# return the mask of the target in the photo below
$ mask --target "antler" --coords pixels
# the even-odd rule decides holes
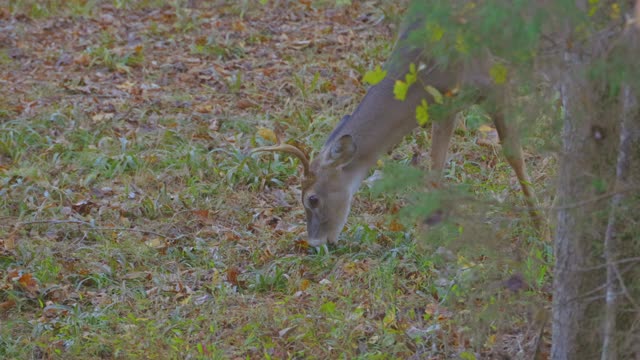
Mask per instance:
[[[276,144],[278,145],[271,146],[261,147],[251,150],[250,154],[258,152],[283,152],[291,154],[299,158],[302,163],[304,170],[304,176],[307,177],[310,175],[309,161],[305,154],[298,148],[292,145],[288,144]]]

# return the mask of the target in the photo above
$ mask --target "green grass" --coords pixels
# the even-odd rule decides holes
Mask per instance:
[[[281,129],[285,139],[305,143],[311,153],[317,152],[334,125],[357,104],[366,89],[359,83],[362,73],[380,63],[390,51],[389,22],[384,21],[351,38],[341,38],[358,24],[334,22],[328,27],[324,10],[382,13],[393,19],[399,17],[397,5],[341,5],[334,2],[313,2],[321,10],[309,12],[300,2],[285,2],[296,13],[308,12],[303,24],[293,20],[270,2],[259,6],[220,1],[194,9],[164,1],[21,1],[7,7],[10,16],[31,18],[19,24],[14,34],[32,68],[9,56],[10,50],[0,49],[0,78],[19,73],[14,92],[0,91],[0,357],[9,359],[44,358],[65,359],[110,358],[136,359],[313,358],[393,359],[410,357],[454,358],[465,351],[482,356],[509,342],[509,334],[531,336],[526,314],[547,305],[552,250],[529,225],[510,169],[497,150],[474,144],[476,124],[486,119],[476,111],[466,113],[467,127],[456,131],[445,176],[448,187],[442,195],[421,196],[423,174],[416,170],[408,187],[361,188],[340,243],[327,248],[307,249],[298,242],[305,237],[304,212],[299,203],[299,161],[283,154],[248,155],[248,149],[270,143],[258,135],[258,128]],[[418,129],[383,160],[382,170],[404,170],[418,148],[425,169],[430,133]],[[416,223],[436,199],[455,202],[450,219],[422,233]],[[548,206],[551,157],[528,157],[533,183]],[[512,293],[501,284],[519,273],[529,286]],[[320,34],[330,40],[297,50],[295,42]],[[125,20],[136,29],[132,39],[122,26],[104,20],[106,15]],[[47,37],[41,35],[41,27],[51,23],[70,26]],[[282,23],[294,29],[285,40],[277,30]],[[54,67],[62,52],[75,60]],[[246,107],[242,99],[258,105]],[[61,48],[47,46],[54,40]]]

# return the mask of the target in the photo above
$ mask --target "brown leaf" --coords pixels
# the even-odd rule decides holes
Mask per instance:
[[[239,109],[242,110],[253,107],[256,107],[257,105],[249,100],[247,99],[240,99],[236,104]]]
[[[245,30],[246,28],[245,24],[241,21],[234,21],[232,25],[232,29],[235,31],[241,32]]]
[[[32,295],[34,295],[38,292],[39,288],[37,283],[33,277],[31,273],[23,273],[17,280],[21,287],[25,290]]]
[[[296,250],[302,252],[306,252],[310,247],[310,245],[306,240],[302,239],[303,240],[299,240],[295,241],[294,246]]]
[[[64,301],[69,298],[70,294],[69,293],[69,288],[66,286],[62,287],[55,287],[47,290],[45,294],[44,294],[46,299],[55,303],[60,303]]]
[[[12,300],[8,300],[1,303],[0,304],[0,310],[2,311],[6,311],[10,309],[15,306],[16,302]]]
[[[208,103],[203,103],[205,104],[200,104],[195,107],[195,111],[201,113],[208,113],[212,112],[214,108],[214,104]]]
[[[262,72],[264,76],[271,76],[276,70],[276,68],[272,67],[268,68],[265,68],[261,69]]]
[[[260,257],[259,256],[260,261],[265,262],[265,263],[270,261],[274,258],[274,254],[272,253],[270,249],[266,248],[261,252]]]
[[[404,226],[398,222],[394,219],[395,220],[392,220],[389,226],[389,230],[394,232],[401,231],[404,229]]]
[[[306,291],[306,290],[310,285],[311,284],[310,280],[306,279],[303,279],[301,282],[299,287],[300,291]]]
[[[89,214],[92,208],[93,208],[97,205],[93,202],[88,200],[83,200],[71,206],[72,210],[81,215],[85,216]]]
[[[82,66],[89,66],[91,63],[91,57],[86,53],[82,53],[78,55],[73,59],[73,61],[74,63]]]
[[[257,134],[264,139],[274,143],[278,143],[278,139],[274,131],[270,129],[266,128],[259,128]]]
[[[369,271],[369,265],[367,262],[363,261],[352,261],[354,262],[349,262],[344,265],[343,267],[343,271],[348,274],[351,275],[363,274]]]
[[[15,245],[16,235],[15,231],[13,231],[4,239],[3,244],[5,250],[10,251],[14,250],[15,249]]]
[[[228,231],[224,233],[224,237],[225,241],[238,241],[240,238],[236,233],[231,231]]]
[[[201,219],[204,220],[208,219],[209,215],[209,210],[205,210],[207,209],[203,210],[192,210],[192,213]]]
[[[236,267],[231,267],[227,269],[226,274],[227,281],[233,285],[241,288],[245,288],[246,282],[242,280],[238,279],[238,277],[240,274],[240,269]]]
[[[299,0],[300,3],[304,5],[305,5],[308,10],[311,9],[311,0]]]

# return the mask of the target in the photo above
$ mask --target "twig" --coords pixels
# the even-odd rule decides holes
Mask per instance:
[[[640,262],[640,257],[633,257],[629,258],[626,258],[613,261],[612,264],[620,265],[632,262]],[[591,271],[601,269],[608,266],[608,264],[604,263],[606,264],[602,264],[589,267],[577,267],[576,270],[581,271]]]
[[[623,194],[629,192],[640,191],[640,187],[633,186],[630,187],[619,189],[599,195],[592,197],[592,198],[570,204],[558,206],[549,207],[550,210],[563,210],[575,208],[591,204],[596,202],[601,201],[614,196]]]
[[[618,254],[618,235],[615,230],[618,220],[618,209],[622,201],[622,197],[619,193],[612,197],[609,211],[609,215],[604,242],[604,254],[607,267],[607,282],[603,336],[603,344],[601,354],[601,360],[616,360],[618,354],[614,344],[614,336],[616,328],[616,321],[618,310],[618,297],[619,287],[623,289],[626,296],[630,298],[616,264],[614,262]],[[628,181],[631,164],[631,153],[640,137],[632,123],[633,111],[637,107],[630,85],[623,86],[622,113],[620,139],[616,169],[616,186],[620,186]]]
[[[625,296],[631,305],[635,308],[637,312],[640,312],[640,306],[637,302],[631,295],[628,290],[624,282],[621,274],[617,266],[614,267],[615,270],[615,274],[621,288],[622,292]],[[630,267],[632,268],[636,266],[632,264]],[[626,272],[627,268],[624,272]]]

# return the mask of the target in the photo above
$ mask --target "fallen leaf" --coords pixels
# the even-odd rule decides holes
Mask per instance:
[[[91,209],[96,206],[96,203],[87,200],[83,200],[71,206],[72,210],[81,215],[85,216],[89,214]]]
[[[285,336],[292,330],[297,326],[291,326],[293,327],[288,327],[279,331],[279,337],[281,337],[281,338]]]
[[[302,252],[306,252],[310,247],[309,243],[305,240],[297,240],[296,242],[295,240],[294,246],[296,250]]]
[[[240,274],[240,269],[236,267],[231,267],[227,269],[226,274],[227,281],[233,285],[243,288],[246,284],[245,281],[241,280],[238,278]]]
[[[247,99],[240,99],[236,104],[236,105],[239,109],[244,110],[248,108],[255,107],[258,105],[256,104],[251,101]]]
[[[10,251],[14,250],[15,248],[15,244],[16,236],[15,232],[12,232],[4,239],[3,244],[5,250]]]
[[[268,140],[274,143],[277,143],[278,141],[277,137],[274,131],[270,129],[264,128],[260,128],[257,133],[261,137],[266,140]]]
[[[9,310],[10,309],[15,306],[16,302],[12,300],[8,300],[1,303],[0,304],[0,310],[5,311]]]
[[[145,244],[150,247],[156,249],[163,249],[167,247],[167,244],[165,240],[159,237],[157,237],[146,241]]]
[[[271,76],[276,70],[275,68],[271,67],[269,68],[265,68],[261,69],[261,73],[262,72],[264,76]]]
[[[82,66],[89,66],[91,63],[91,57],[86,53],[82,53],[78,55],[73,59],[73,61],[74,63]]]
[[[23,273],[18,279],[17,281],[24,290],[25,290],[32,295],[35,295],[38,291],[39,289],[38,284],[33,277],[31,273]]]
[[[203,209],[205,210],[192,210],[192,213],[198,217],[204,220],[208,219],[209,215],[209,210]]]
[[[208,129],[214,132],[215,132],[219,131],[220,127],[220,121],[216,119],[213,119],[210,124]]]
[[[126,81],[122,83],[117,85],[116,86],[117,89],[129,91],[136,87],[136,83],[130,81]]]
[[[389,226],[389,230],[394,232],[401,231],[404,229],[404,226],[398,222],[394,219],[395,220],[392,220]]]
[[[311,282],[307,279],[303,279],[300,284],[300,291],[306,291],[306,290],[309,286]]]
[[[108,121],[113,119],[115,115],[114,113],[99,113],[94,115],[93,114],[92,119],[95,123],[96,122]]]
[[[205,104],[200,104],[195,107],[195,111],[201,113],[208,113],[212,112],[214,108],[214,104],[208,103],[203,103]]]
[[[235,31],[241,32],[245,30],[246,28],[245,24],[241,21],[234,21],[232,25],[232,29]]]

